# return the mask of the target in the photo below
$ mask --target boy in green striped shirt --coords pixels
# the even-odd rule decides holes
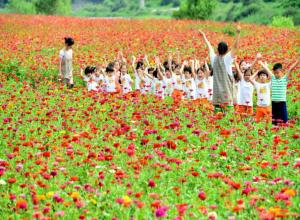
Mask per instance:
[[[271,79],[272,104],[272,122],[275,126],[276,125],[284,123],[287,123],[288,119],[288,115],[286,101],[287,86],[288,80],[288,76],[291,72],[297,65],[299,61],[298,59],[289,69],[287,73],[286,74],[283,72],[283,68],[281,63],[276,63],[273,67],[273,74],[270,70],[267,63],[261,63],[264,69],[272,76]]]

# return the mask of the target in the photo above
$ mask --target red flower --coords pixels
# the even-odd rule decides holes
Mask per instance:
[[[148,186],[151,187],[155,187],[156,184],[155,184],[154,180],[150,179],[148,182]]]
[[[205,200],[206,199],[206,195],[205,192],[201,191],[200,191],[198,195],[198,198],[202,199],[200,200]]]

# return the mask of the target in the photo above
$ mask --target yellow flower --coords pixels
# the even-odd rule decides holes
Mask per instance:
[[[55,192],[51,191],[49,192],[45,195],[49,198],[53,197],[54,193]]]
[[[95,206],[97,204],[96,200],[92,199],[90,200]]]
[[[46,196],[44,195],[37,195],[37,199],[40,201],[46,200]]]
[[[80,197],[79,193],[77,192],[72,192],[71,197],[74,199],[76,199]]]
[[[124,203],[125,206],[130,205],[132,200],[127,196],[127,195],[123,197]]]

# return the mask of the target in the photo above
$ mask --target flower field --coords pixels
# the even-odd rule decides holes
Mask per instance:
[[[235,115],[215,114],[209,109],[186,102],[174,106],[171,97],[162,101],[154,97],[133,93],[129,96],[88,93],[79,76],[80,66],[103,64],[104,59],[113,60],[119,50],[130,60],[131,55],[140,56],[145,54],[167,58],[169,52],[179,48],[183,59],[193,58],[206,59],[208,51],[196,31],[200,28],[204,29],[213,45],[223,39],[231,45],[235,37],[228,34],[228,24],[205,21],[86,19],[78,18],[14,15],[0,14],[0,148],[0,219],[121,219],[259,219],[270,220],[280,218],[295,219],[300,217],[300,120],[300,72],[297,68],[289,78],[288,93],[289,126],[273,128],[271,124],[256,123],[252,120],[238,120]],[[241,23],[242,33],[238,57],[251,61],[257,52],[261,52],[264,59],[271,63],[282,62],[285,69],[299,57],[299,30],[280,29]],[[75,78],[75,89],[69,90],[57,82],[58,68],[58,54],[65,36],[72,36],[75,40],[73,61]]]

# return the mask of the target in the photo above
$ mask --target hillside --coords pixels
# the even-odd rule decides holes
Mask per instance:
[[[287,4],[283,4],[284,1],[274,0],[255,0],[251,1],[247,0],[218,0],[212,16],[211,15],[212,20],[221,21],[241,21],[253,23],[267,24],[271,22],[273,16],[289,16],[293,17],[294,23],[300,25],[300,16],[299,3],[287,0]],[[73,14],[77,16],[98,17],[153,17],[164,18],[171,17],[174,10],[177,10],[180,5],[181,0],[145,0],[145,9],[140,9],[139,4],[139,0],[120,0],[116,1],[108,0],[76,0],[73,5]]]
[[[174,10],[178,10],[181,4],[183,4],[184,0],[72,0],[72,9],[71,15],[83,17],[114,17],[137,18],[171,18]],[[262,24],[270,24],[274,16],[280,16],[291,17],[296,25],[300,25],[300,1],[294,0],[215,0],[215,7],[210,19],[217,21],[225,21],[229,22],[234,21],[239,21]],[[26,14],[39,13],[37,12],[32,12],[31,5],[33,5],[36,0],[10,0],[16,2],[17,8],[24,8]],[[5,12],[20,13],[20,10],[11,11],[7,6],[8,0],[0,0],[0,11]],[[139,6],[141,2],[144,2],[144,7]],[[71,1],[71,0],[63,0],[66,1]],[[61,16],[64,13],[60,13]]]

